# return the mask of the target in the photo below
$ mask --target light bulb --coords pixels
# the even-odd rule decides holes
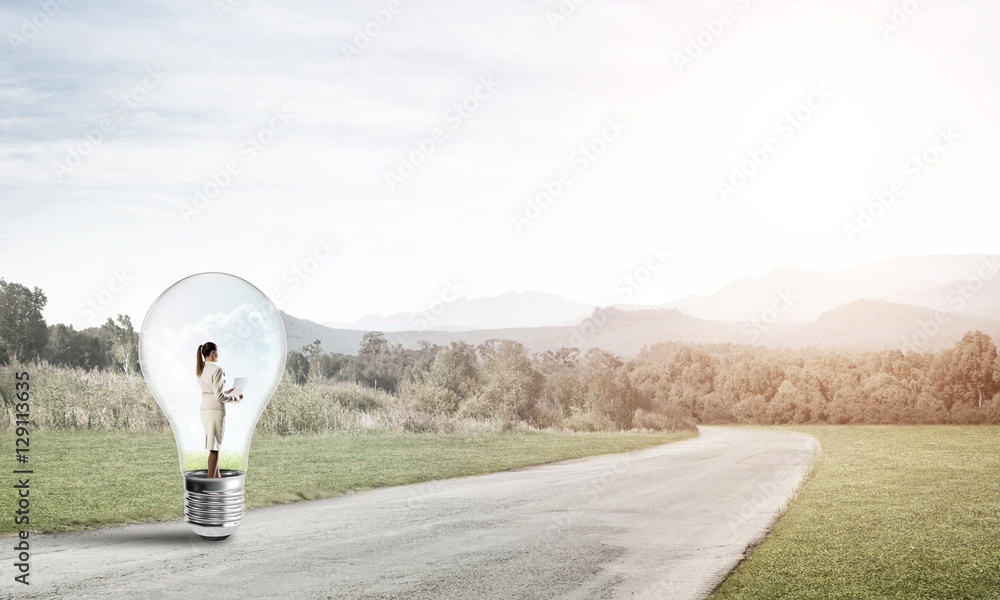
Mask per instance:
[[[192,275],[173,284],[153,302],[142,324],[139,347],[139,357],[142,374],[149,389],[168,419],[176,441],[185,494],[185,521],[199,535],[208,540],[222,540],[235,532],[242,522],[244,509],[244,487],[252,434],[258,420],[278,385],[284,370],[287,342],[280,314],[265,294],[244,279],[225,273],[212,272]],[[232,388],[236,377],[248,377],[241,402],[224,402],[223,432],[219,453],[219,477],[208,477],[209,442],[201,414],[203,396],[196,372],[199,345],[212,341],[219,349],[216,364],[225,374],[224,391]]]

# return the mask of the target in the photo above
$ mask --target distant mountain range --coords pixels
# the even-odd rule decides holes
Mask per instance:
[[[494,297],[474,298],[459,298],[450,302],[439,302],[428,306],[425,311],[400,313],[387,316],[369,314],[351,323],[322,323],[329,327],[370,331],[405,331],[409,330],[460,331],[517,327],[535,327],[574,324],[591,314],[595,307],[552,294],[529,291],[525,292],[508,292]]]
[[[823,314],[815,321],[807,323],[791,322],[761,323],[705,320],[687,315],[676,309],[660,309],[625,311],[612,308],[596,310],[591,317],[574,326],[494,329],[459,332],[437,331],[407,332],[385,332],[385,337],[391,342],[415,349],[421,340],[444,345],[456,340],[477,344],[491,338],[505,338],[521,341],[531,353],[568,346],[584,350],[597,347],[628,357],[635,355],[643,346],[668,341],[703,343],[730,343],[776,347],[809,347],[861,351],[894,348],[919,351],[936,350],[953,345],[968,331],[982,331],[1000,343],[1000,321],[875,300],[859,300]],[[282,313],[290,348],[295,350],[319,338],[326,351],[356,354],[365,331],[331,328]]]
[[[967,331],[981,330],[1000,342],[1000,261],[1000,255],[939,255],[897,258],[825,274],[800,268],[780,267],[763,276],[740,278],[711,295],[687,297],[660,307],[616,307],[597,309],[559,296],[537,292],[509,293],[491,298],[459,299],[443,305],[431,321],[427,313],[401,313],[385,317],[370,315],[345,326],[331,327],[283,314],[290,349],[296,349],[319,338],[325,350],[355,355],[365,331],[383,331],[388,340],[413,348],[422,340],[442,345],[460,339],[476,344],[494,337],[520,340],[532,353],[566,346],[582,348],[598,347],[630,357],[643,346],[666,341],[751,344],[771,346],[833,348],[857,351],[890,348],[933,350],[952,345]]]
[[[710,295],[695,295],[665,304],[663,308],[676,308],[687,314],[705,319],[741,321],[756,317],[776,302],[783,306],[782,296],[791,296],[790,307],[781,316],[782,321],[815,321],[822,313],[859,299],[875,299],[979,317],[1000,320],[1000,255],[933,255],[918,257],[899,257],[826,274],[802,268],[780,267],[763,276],[741,278]]]

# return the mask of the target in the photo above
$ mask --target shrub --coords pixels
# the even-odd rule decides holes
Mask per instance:
[[[632,425],[632,417],[638,405],[638,393],[625,374],[607,369],[595,371],[587,380],[585,396],[585,405],[588,411],[602,415],[614,424],[614,429],[629,429]]]
[[[613,431],[617,429],[616,423],[606,414],[592,411],[577,411],[562,421],[562,427],[573,431],[586,432]]]
[[[419,411],[430,413],[442,413],[449,414],[454,413],[458,410],[461,398],[453,391],[435,383],[406,383],[400,387],[400,399],[403,405]]]

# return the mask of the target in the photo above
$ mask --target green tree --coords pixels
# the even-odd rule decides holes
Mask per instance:
[[[463,400],[476,392],[481,382],[481,376],[474,346],[464,341],[453,341],[449,347],[444,348],[437,353],[430,376],[431,381],[437,385],[453,393],[458,399]]]
[[[385,359],[391,352],[392,348],[382,332],[375,331],[365,333],[361,342],[358,353],[358,358],[362,361],[368,363],[375,363]]]
[[[86,370],[99,369],[104,369],[107,363],[107,350],[101,338],[87,331],[75,331],[72,325],[67,325],[59,323],[49,327],[49,339],[44,355],[45,359],[51,364],[82,368]]]
[[[419,340],[417,350],[403,350],[397,343],[405,357],[404,361],[407,367],[416,372],[426,373],[432,370],[438,354],[444,347],[436,344],[432,344],[426,340]]]
[[[632,359],[625,363],[623,370],[639,394],[639,407],[647,411],[660,412],[668,405],[671,384],[668,370],[664,365],[640,359]]]
[[[305,357],[311,361],[323,353],[321,340],[317,339],[311,343],[303,346],[300,351]]]
[[[358,353],[358,367],[356,376],[365,386],[371,386],[391,392],[396,392],[400,382],[412,378],[413,351],[404,350],[400,344],[393,345],[387,341],[382,332],[368,332],[363,336]]]
[[[543,352],[534,354],[532,358],[534,364],[539,371],[546,375],[567,375],[576,373],[580,367],[579,349],[574,347],[572,348],[563,347],[558,350],[547,350]]]
[[[309,360],[300,352],[296,351],[288,352],[286,363],[286,370],[297,385],[304,385],[308,379],[310,368]]]
[[[325,353],[318,356],[315,360],[315,369],[312,369],[321,379],[333,379],[351,381],[353,380],[348,372],[353,366],[356,367],[356,357],[351,356],[338,353]]]
[[[0,345],[13,360],[21,362],[34,360],[42,356],[48,340],[48,330],[42,312],[48,300],[41,289],[36,287],[32,290],[21,284],[6,281],[0,278]]]
[[[574,410],[582,409],[585,401],[585,387],[582,381],[573,376],[561,375],[550,375],[545,378],[545,385],[544,392],[547,399],[555,406],[559,408],[560,413],[564,416],[572,414]]]
[[[116,366],[122,369],[126,376],[131,377],[133,372],[139,372],[139,359],[138,355],[139,335],[133,328],[130,317],[126,315],[118,314],[117,323],[109,317],[101,328],[102,333],[108,342],[112,360]]]
[[[601,369],[593,372],[586,380],[585,403],[587,410],[606,417],[618,429],[631,429],[634,414],[638,406],[638,393],[625,374],[611,369]]]
[[[477,353],[482,357],[482,371],[484,383],[479,394],[462,403],[461,412],[467,416],[482,417],[496,417],[511,420],[517,417],[528,420],[535,416],[537,405],[544,383],[544,376],[533,368],[523,345],[519,342],[508,340],[490,339],[477,346]]]

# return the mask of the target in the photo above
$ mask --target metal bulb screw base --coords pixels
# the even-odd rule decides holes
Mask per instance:
[[[185,521],[201,538],[212,541],[220,541],[232,535],[241,525],[244,509],[244,497],[245,471],[221,469],[219,478],[209,478],[205,469],[184,472],[185,504]]]

